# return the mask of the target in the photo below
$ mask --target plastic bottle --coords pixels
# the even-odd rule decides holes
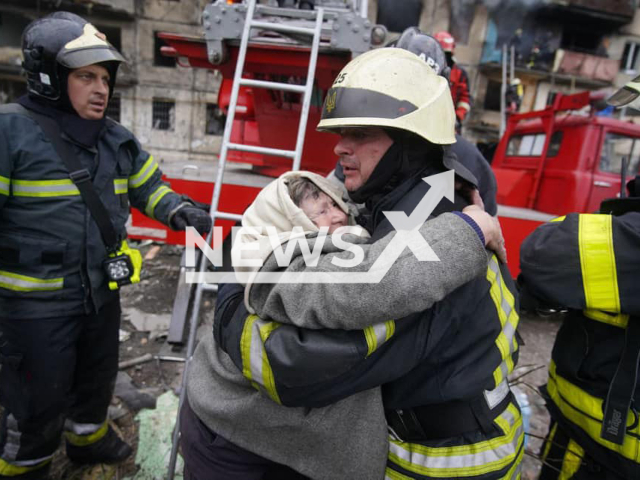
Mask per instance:
[[[527,436],[530,431],[530,427],[531,407],[527,394],[523,391],[517,387],[511,387],[514,396],[520,407],[523,422],[523,426],[525,433],[524,446],[526,447],[527,440]]]

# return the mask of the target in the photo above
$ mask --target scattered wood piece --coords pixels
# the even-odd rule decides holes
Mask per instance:
[[[160,245],[153,245],[145,255],[144,260],[152,260],[157,254],[160,251],[161,247]]]
[[[149,353],[129,360],[123,361],[119,363],[119,370],[121,370],[153,360],[153,355]]]

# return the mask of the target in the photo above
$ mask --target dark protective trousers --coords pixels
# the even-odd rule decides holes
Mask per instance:
[[[3,363],[0,373],[0,403],[4,408],[0,430],[0,458],[8,463],[28,466],[33,462],[50,458],[59,445],[65,421],[86,425],[98,425],[104,423],[113,392],[118,368],[119,329],[121,312],[119,301],[113,301],[103,307],[97,314],[29,320],[0,318],[0,352]]]
[[[274,462],[257,455],[230,442],[214,432],[201,422],[189,405],[188,398],[185,398],[180,414],[181,452],[185,462],[184,475],[184,480],[308,480],[308,478],[286,466]]]
[[[584,480],[632,480],[616,473],[599,463],[579,446],[556,422],[552,420],[549,431],[541,450],[543,463],[540,475],[537,480],[556,480],[561,479]]]

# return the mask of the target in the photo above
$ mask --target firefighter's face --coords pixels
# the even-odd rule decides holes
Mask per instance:
[[[348,191],[355,191],[367,182],[376,166],[393,142],[387,133],[380,127],[346,128],[340,130],[340,139],[334,149],[335,154],[339,156],[345,179],[345,185]]]
[[[109,95],[109,84],[110,76],[108,71],[105,67],[95,64],[73,70],[69,73],[67,86],[68,96],[72,106],[81,118],[91,120],[99,120],[104,116],[108,101]]]

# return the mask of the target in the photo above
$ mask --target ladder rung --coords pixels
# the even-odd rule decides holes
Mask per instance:
[[[300,33],[309,35],[313,36],[315,34],[315,30],[313,28],[292,26],[293,25],[288,25],[277,23],[258,21],[251,21],[250,24],[251,28],[260,28],[274,31],[292,33]]]
[[[303,93],[305,92],[305,85],[301,85],[284,83],[250,79],[242,78],[240,81],[240,85],[246,86],[263,88],[279,90]]]
[[[287,150],[277,149],[265,147],[259,147],[250,145],[246,145],[233,143],[228,143],[228,149],[248,152],[255,153],[260,153],[275,156],[282,156],[292,158],[294,158],[296,152],[291,150]]]
[[[229,220],[242,221],[242,215],[240,214],[236,214],[224,212],[216,211],[212,214],[213,217],[214,215],[216,219],[224,219]]]

